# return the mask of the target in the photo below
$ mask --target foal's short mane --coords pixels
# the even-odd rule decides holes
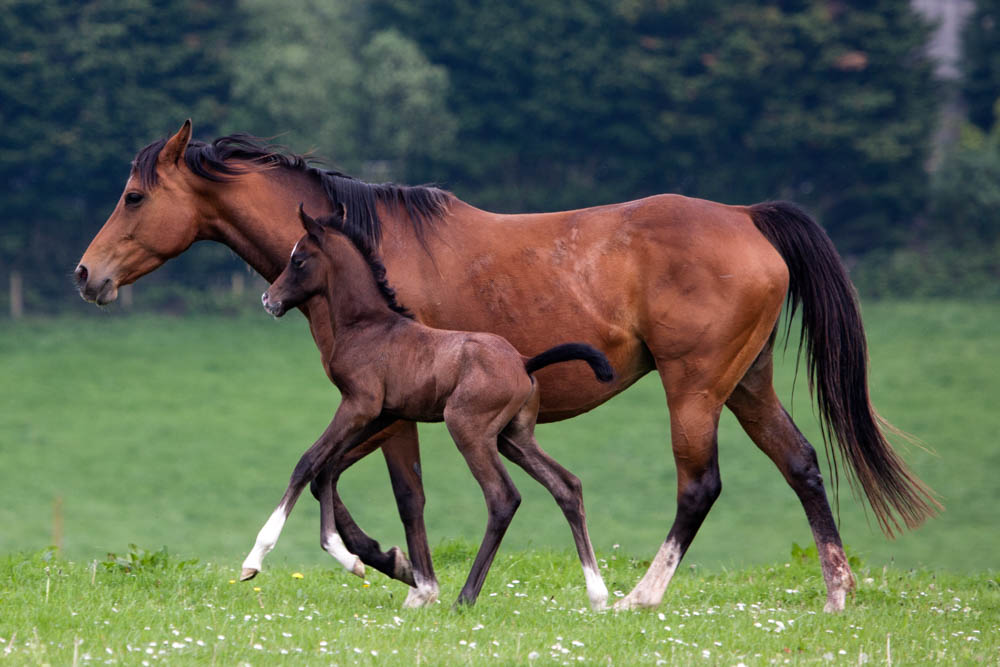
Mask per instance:
[[[382,224],[376,209],[377,203],[405,211],[418,238],[422,243],[426,231],[445,213],[452,197],[449,192],[430,186],[404,186],[391,183],[369,184],[337,171],[324,170],[311,165],[307,156],[298,155],[250,135],[240,133],[218,138],[210,143],[190,141],[184,155],[186,165],[192,172],[205,179],[217,182],[230,180],[248,172],[280,168],[302,173],[315,178],[322,186],[332,207],[346,206],[349,216],[345,229],[352,229],[352,234],[364,236],[368,246],[377,248],[381,240]],[[157,184],[157,159],[168,139],[160,139],[142,149],[133,161],[133,169],[145,188]]]
[[[345,236],[359,252],[366,261],[379,291],[391,310],[407,318],[414,319],[414,315],[405,306],[398,302],[394,288],[389,283],[386,276],[386,269],[377,252],[366,237],[351,226],[345,224],[342,217],[335,215],[316,219],[317,223]]]

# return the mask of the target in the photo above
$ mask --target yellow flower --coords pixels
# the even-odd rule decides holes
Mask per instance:
[[[231,579],[230,581],[229,579],[229,584],[235,584],[236,582],[236,580],[235,579]]]
[[[296,579],[303,579],[304,577],[303,573],[298,572],[294,572],[291,576]]]
[[[255,592],[261,592],[261,587],[254,587],[253,590]]]

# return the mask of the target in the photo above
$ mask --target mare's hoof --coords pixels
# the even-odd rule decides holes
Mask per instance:
[[[824,607],[824,612],[829,613],[834,613],[843,611],[845,609],[846,591],[842,590],[828,593],[827,601]]]
[[[403,608],[418,608],[428,606],[434,603],[438,598],[438,590],[437,586],[428,586],[423,586],[411,587],[403,604]]]
[[[253,579],[259,572],[259,570],[252,568],[243,568],[240,577],[240,581],[247,581]]]
[[[646,608],[655,607],[655,605],[645,603],[629,595],[617,601],[612,608],[615,612],[635,610]]]
[[[363,579],[365,575],[365,567],[360,558],[356,558],[354,565],[351,570],[353,574]]]

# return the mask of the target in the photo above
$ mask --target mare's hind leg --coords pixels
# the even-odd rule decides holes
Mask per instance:
[[[728,399],[727,404],[755,444],[771,458],[797,495],[805,511],[817,547],[827,591],[826,612],[843,610],[846,596],[854,587],[854,578],[845,555],[836,525],[828,503],[814,449],[800,432],[780,403],[773,389],[771,345],[769,344]]]
[[[538,446],[533,433],[537,414],[537,390],[534,397],[501,433],[498,440],[499,452],[523,469],[550,492],[562,511],[570,526],[584,573],[588,596],[594,611],[606,608],[608,592],[599,571],[586,524],[581,482],[577,477],[563,467]]]
[[[616,610],[658,606],[676,569],[708,512],[721,492],[721,482],[718,465],[717,438],[718,422],[722,406],[709,392],[673,393],[667,392],[673,400],[669,404],[672,445],[678,476],[677,507],[674,523],[645,575],[631,592],[615,604]]]

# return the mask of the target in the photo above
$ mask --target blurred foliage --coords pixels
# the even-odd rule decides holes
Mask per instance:
[[[936,99],[931,64],[920,54],[930,32],[905,2],[735,2],[722,0],[577,2],[515,0],[498,7],[468,0],[450,3],[446,13],[438,0],[373,0],[375,21],[406,29],[433,62],[445,65],[453,80],[448,104],[458,118],[461,153],[443,166],[446,182],[467,200],[501,210],[550,209],[611,202],[659,192],[676,192],[739,204],[780,197],[803,201],[822,218],[844,252],[857,253],[899,242],[909,218],[921,208],[927,178],[923,167],[935,121]]]
[[[950,152],[932,178],[928,215],[916,228],[913,242],[892,252],[880,251],[869,254],[854,271],[855,281],[865,296],[943,297],[952,296],[1000,298],[1000,123],[994,122],[992,132],[986,133],[970,122],[962,129],[960,141]],[[995,112],[1000,116],[1000,101]]]
[[[1000,123],[994,123],[991,133],[986,133],[970,123],[963,130],[960,142],[948,156],[932,180],[932,195],[931,218],[936,222],[930,233],[931,238],[961,246],[982,247],[995,245],[1000,239]],[[1000,116],[1000,97],[995,108]]]
[[[451,149],[455,123],[444,103],[449,78],[444,68],[429,64],[415,44],[393,30],[368,29],[364,4],[334,3],[315,0],[289,4],[257,0],[243,0],[240,7],[249,15],[238,58],[234,58],[232,74],[233,109],[228,122],[229,129],[277,138],[299,152],[315,151],[348,172],[370,180],[408,180],[408,165],[429,158],[439,158]]]
[[[963,97],[968,106],[969,120],[984,131],[988,131],[996,119],[994,109],[1000,98],[1000,14],[1000,0],[975,0],[975,9],[965,28],[963,36],[963,68],[962,91]]]
[[[109,0],[73,2],[41,0],[6,0],[0,13],[0,179],[5,185],[2,197],[4,220],[0,229],[0,266],[18,268],[27,275],[26,283],[42,297],[71,293],[69,276],[98,223],[116,204],[136,150],[176,126],[187,116],[198,117],[202,131],[215,132],[225,115],[228,101],[226,58],[231,44],[230,25],[240,20],[233,2]]]
[[[964,92],[974,126],[933,177],[924,168],[941,98],[923,49],[930,30],[905,1],[723,0],[542,0],[487,4],[465,0],[385,0],[279,3],[257,0],[85,1],[0,0],[0,172],[5,219],[0,225],[0,281],[13,268],[23,272],[29,312],[74,299],[68,278],[83,249],[119,197],[132,156],[143,146],[172,132],[189,116],[202,139],[243,130],[331,160],[333,166],[369,181],[438,182],[476,206],[502,211],[555,210],[631,199],[660,192],[676,192],[737,204],[781,197],[801,202],[821,219],[840,249],[852,262],[908,265],[929,246],[995,243],[996,147],[982,108],[993,109],[997,90],[996,0],[980,0],[966,32]],[[201,244],[146,280],[150,295],[207,284],[218,295],[242,265],[225,247]]]

